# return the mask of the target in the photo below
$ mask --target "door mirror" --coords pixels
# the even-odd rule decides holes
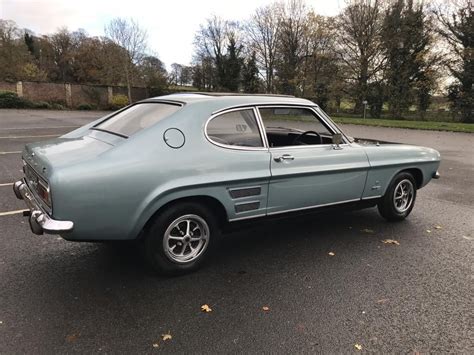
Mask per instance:
[[[343,143],[342,134],[338,133],[337,134],[333,134],[332,137],[332,142],[334,145],[338,145],[342,143]]]

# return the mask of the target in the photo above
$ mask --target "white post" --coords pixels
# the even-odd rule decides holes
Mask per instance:
[[[16,84],[16,92],[18,96],[19,97],[23,97],[23,86],[22,81],[18,81]]]

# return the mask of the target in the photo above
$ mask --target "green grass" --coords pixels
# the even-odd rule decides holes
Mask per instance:
[[[449,122],[421,121],[395,120],[388,119],[358,118],[336,117],[331,118],[337,123],[342,124],[349,124],[373,126],[383,127],[402,128],[412,129],[429,130],[446,131],[459,132],[474,133],[474,124],[465,123]]]

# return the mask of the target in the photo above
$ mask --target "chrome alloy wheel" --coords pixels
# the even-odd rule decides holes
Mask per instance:
[[[394,191],[393,201],[395,209],[398,213],[403,213],[408,210],[411,206],[413,202],[414,198],[414,187],[412,182],[408,179],[404,179],[399,182],[396,187]]]
[[[194,214],[188,214],[180,217],[173,221],[166,230],[163,239],[163,246],[166,256],[173,261],[179,263],[188,263],[198,258],[207,248],[209,241],[209,227],[204,219]]]

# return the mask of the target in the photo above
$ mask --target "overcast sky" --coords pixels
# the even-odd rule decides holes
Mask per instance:
[[[152,53],[157,55],[169,67],[173,63],[189,64],[192,58],[194,35],[200,24],[213,13],[226,19],[241,20],[246,19],[258,7],[273,2],[272,0],[151,0],[0,0],[0,18],[13,20],[22,28],[27,28],[38,34],[48,34],[54,32],[57,28],[65,26],[70,30],[85,29],[89,35],[103,35],[105,26],[113,17],[133,17],[147,30],[149,38],[148,43]],[[306,0],[307,4],[313,8],[317,14],[326,15],[335,15],[340,11],[340,7],[344,4],[344,0]]]

